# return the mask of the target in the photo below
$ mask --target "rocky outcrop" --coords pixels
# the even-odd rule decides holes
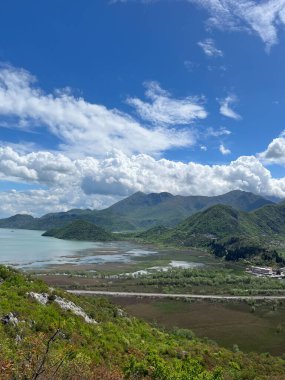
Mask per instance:
[[[11,312],[1,318],[1,322],[5,325],[12,324],[10,325],[17,326],[19,322],[19,321],[16,314]]]
[[[39,293],[31,292],[27,294],[38,302],[43,305],[47,305],[48,302],[54,302],[59,305],[61,309],[68,311],[70,311],[75,315],[82,317],[85,321],[86,323],[97,324],[97,322],[93,319],[88,316],[83,309],[72,302],[56,295],[50,295],[46,293]]]

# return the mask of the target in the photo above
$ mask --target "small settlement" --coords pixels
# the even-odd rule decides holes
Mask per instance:
[[[285,267],[283,268],[277,268],[277,269],[270,267],[251,266],[247,268],[246,267],[246,272],[258,276],[264,276],[276,278],[285,278]]]

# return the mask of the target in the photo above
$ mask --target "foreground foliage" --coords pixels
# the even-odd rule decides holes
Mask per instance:
[[[280,358],[274,358],[268,355],[244,354],[240,352],[232,352],[216,345],[203,343],[186,330],[176,330],[172,333],[165,333],[135,318],[131,318],[104,299],[92,298],[79,298],[58,290],[48,288],[43,282],[30,278],[4,267],[0,267],[0,313],[1,317],[0,330],[0,379],[98,379],[102,380],[139,379],[185,380],[196,379],[206,380],[235,379],[285,379],[285,361]],[[83,318],[75,315],[70,311],[63,310],[54,301],[56,295],[72,301],[83,309],[92,318],[96,320],[98,324],[86,323]],[[50,299],[45,306],[29,296],[29,292],[48,293]],[[14,315],[7,323],[7,315]]]

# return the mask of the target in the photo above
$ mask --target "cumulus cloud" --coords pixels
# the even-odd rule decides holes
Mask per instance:
[[[86,164],[85,159],[81,161],[81,170],[85,176],[88,170],[89,182],[89,193],[96,194],[98,185],[100,185],[100,192],[105,192],[116,195],[119,186],[119,195],[123,195],[130,194],[136,191],[153,192],[169,191],[174,194],[197,194],[211,195],[218,194],[238,188],[266,195],[285,196],[285,179],[273,179],[268,169],[263,166],[256,157],[250,156],[241,157],[227,165],[204,165],[191,162],[187,163],[170,161],[165,159],[157,159],[144,154],[136,155],[129,157],[119,151],[116,154],[104,160],[100,160],[96,166],[90,162]],[[123,194],[121,189],[125,189]]]
[[[231,105],[236,103],[238,100],[236,96],[232,94],[220,101],[220,114],[222,114],[222,115],[236,120],[240,120],[241,118],[241,117],[237,112],[232,109]]]
[[[72,177],[75,169],[74,165],[70,159],[61,153],[55,154],[48,152],[35,152],[27,154],[20,154],[10,147],[0,147],[0,174],[6,178],[16,178],[28,182],[32,182],[46,185],[61,184],[65,182],[67,177]]]
[[[158,192],[167,191],[174,194],[189,195],[218,195],[234,189],[240,189],[268,196],[285,197],[285,178],[277,179],[273,178],[269,170],[265,168],[257,157],[251,156],[240,157],[236,160],[224,165],[205,165],[192,162],[187,163],[155,158],[145,154],[129,156],[122,152],[116,151],[104,159],[88,157],[73,160],[60,154],[41,152],[35,152],[31,154],[17,153],[11,148],[0,157],[5,157],[6,164],[0,167],[0,180],[2,175],[7,178],[33,183],[50,185],[48,190],[13,191],[0,193],[0,216],[11,214],[21,211],[37,214],[54,211],[64,210],[76,207],[102,208],[137,191],[150,192]]]
[[[281,137],[276,138],[268,145],[267,149],[263,152],[258,154],[258,156],[264,163],[273,164],[278,164],[284,166],[285,166],[285,137],[282,137],[282,134]]]
[[[60,91],[53,94],[46,94],[36,86],[36,79],[25,71],[3,66],[0,70],[0,114],[8,124],[18,120],[17,127],[25,130],[43,125],[62,141],[57,151],[44,151],[32,144],[28,147],[15,145],[7,146],[0,141],[0,181],[10,181],[34,184],[43,188],[37,190],[0,192],[0,216],[10,215],[19,212],[37,214],[68,209],[76,207],[101,208],[137,191],[150,192],[168,191],[174,194],[189,195],[217,195],[237,188],[269,196],[285,197],[285,179],[275,179],[259,160],[273,158],[273,145],[258,157],[241,157],[225,165],[204,165],[193,162],[186,163],[157,158],[156,153],[174,147],[187,146],[193,143],[192,132],[173,130],[174,125],[184,125],[207,116],[201,100],[194,98],[175,99],[155,82],[148,83],[146,95],[149,102],[129,100],[141,117],[148,121],[148,127],[142,125],[127,114],[76,98],[68,91]],[[228,130],[221,128],[216,131],[210,128],[204,133],[217,137],[230,134]],[[205,149],[205,145],[200,145],[201,149]]]
[[[223,56],[223,52],[215,46],[215,42],[212,38],[208,38],[204,40],[199,42],[198,41],[198,46],[200,46],[204,53],[209,57],[221,57]]]
[[[40,216],[52,212],[58,212],[67,211],[73,208],[81,208],[100,209],[108,206],[121,199],[121,197],[102,195],[86,195],[79,189],[74,188],[70,189],[66,188],[54,188],[46,190],[45,189],[39,190],[20,191],[12,190],[4,192],[0,192],[0,217],[6,217],[17,214],[27,214],[35,216]]]
[[[26,71],[7,66],[0,68],[0,115],[9,126],[27,130],[44,126],[61,141],[60,149],[71,152],[75,155],[88,155],[99,156],[109,151],[111,147],[122,151],[128,154],[141,153],[156,154],[175,147],[183,147],[192,145],[195,140],[191,129],[178,131],[173,128],[166,128],[175,124],[174,120],[183,124],[196,118],[203,118],[207,115],[203,108],[188,99],[180,101],[169,98],[160,88],[153,85],[148,88],[148,95],[155,102],[149,106],[149,121],[153,112],[155,126],[145,127],[128,115],[115,109],[107,109],[105,106],[91,103],[81,98],[77,98],[71,95],[69,91],[58,91],[53,94],[46,94],[36,86],[36,79]],[[168,105],[171,108],[163,120],[162,113]],[[162,107],[161,112],[158,107]]]
[[[220,144],[219,149],[219,150],[223,155],[227,155],[231,153],[231,150],[225,147],[224,144]]]
[[[133,106],[141,118],[152,124],[157,125],[171,126],[178,125],[187,125],[198,119],[204,119],[207,117],[207,113],[204,107],[202,100],[196,97],[188,97],[180,99],[173,98],[169,92],[161,88],[160,84],[154,81],[145,83],[146,90],[145,94],[149,101],[148,103],[137,98],[128,97],[127,102],[129,105]]]

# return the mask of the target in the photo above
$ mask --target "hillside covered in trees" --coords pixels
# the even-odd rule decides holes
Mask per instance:
[[[217,256],[224,257],[228,260],[236,260],[242,258],[249,258],[255,256],[260,256],[263,261],[273,261],[284,264],[284,260],[282,257],[282,245],[284,241],[285,233],[285,204],[281,203],[276,205],[268,205],[251,212],[240,211],[229,206],[222,205],[218,205],[211,207],[204,211],[195,214],[185,220],[176,227],[172,229],[168,229],[164,227],[157,227],[136,235],[138,239],[150,242],[156,242],[183,247],[209,247]]]
[[[113,234],[104,230],[103,228],[99,227],[92,223],[81,220],[77,220],[68,224],[64,227],[51,229],[45,232],[42,236],[47,236],[54,237],[60,239],[74,240],[91,241],[111,241],[116,239],[116,236]]]

